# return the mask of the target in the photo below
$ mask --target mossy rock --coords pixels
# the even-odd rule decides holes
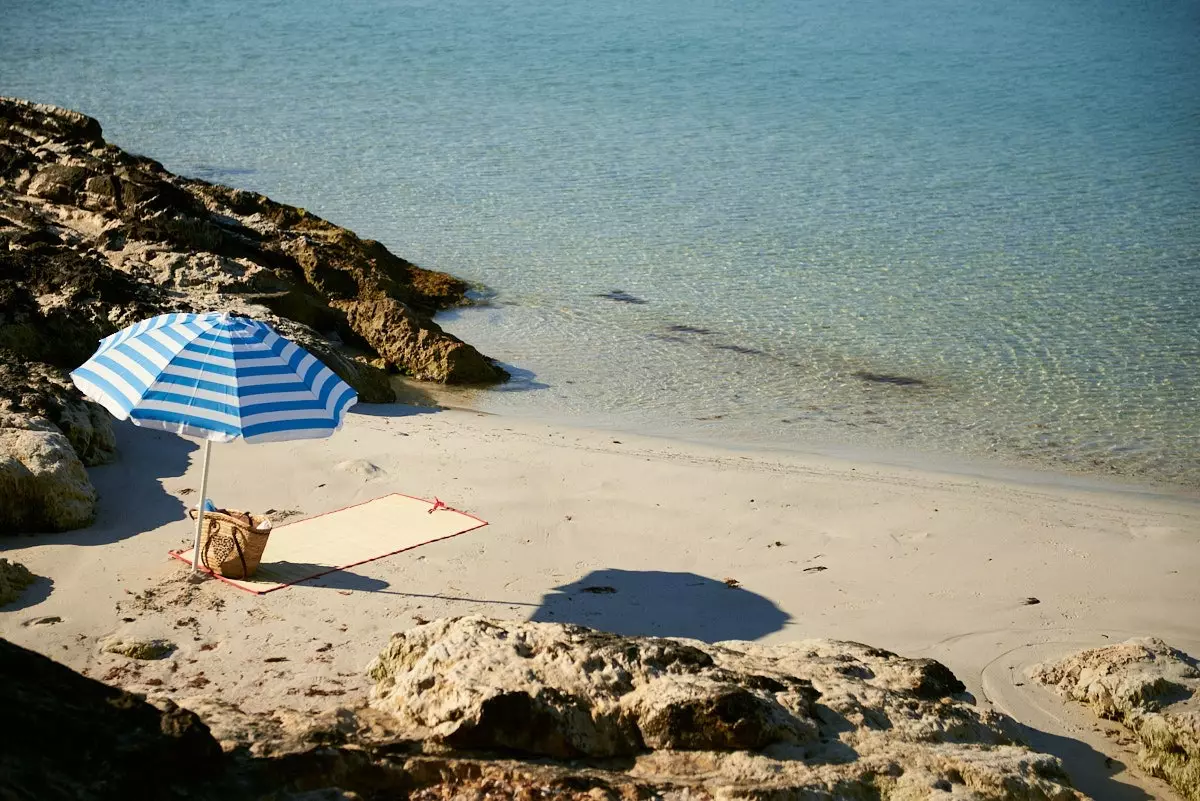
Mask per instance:
[[[169,641],[161,639],[141,640],[129,640],[115,639],[107,642],[103,647],[103,651],[141,660],[157,660],[165,658],[176,650],[176,646]]]
[[[0,607],[16,601],[25,588],[34,581],[35,576],[23,565],[0,557]]]

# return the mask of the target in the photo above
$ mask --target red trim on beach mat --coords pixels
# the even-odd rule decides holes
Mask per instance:
[[[408,551],[425,545],[459,536],[486,527],[489,523],[474,515],[446,505],[440,500],[431,501],[402,493],[391,493],[362,502],[305,518],[294,523],[304,522],[367,504],[393,496],[398,496],[431,504],[428,513],[444,510],[452,511],[478,522],[478,524],[446,536],[439,537],[366,559],[338,566],[263,590],[256,590],[238,583],[238,579],[231,579],[218,575],[201,564],[199,571],[246,592],[260,596],[306,581]],[[190,555],[192,548],[167,551],[170,556],[192,566]],[[190,554],[184,557],[185,552]]]

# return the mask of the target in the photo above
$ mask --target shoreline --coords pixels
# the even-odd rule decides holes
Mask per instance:
[[[392,381],[399,404],[467,412],[567,428],[599,431],[761,456],[779,453],[801,458],[814,458],[984,480],[1035,488],[1040,487],[1098,493],[1108,493],[1200,504],[1200,487],[1148,479],[1140,481],[1129,475],[1067,470],[1036,462],[1024,462],[1015,458],[988,458],[980,454],[938,452],[913,448],[905,450],[878,445],[823,442],[777,442],[771,445],[749,441],[740,441],[717,434],[706,436],[696,431],[661,431],[648,424],[641,426],[627,420],[609,424],[565,414],[549,414],[540,409],[492,411],[481,405],[472,405],[471,400],[495,389],[453,388],[424,384],[395,376]]]
[[[925,369],[836,352],[772,351],[752,332],[718,336],[721,325],[673,312],[669,299],[655,298],[637,306],[588,295],[573,295],[551,304],[522,294],[517,283],[505,280],[490,304],[441,312],[436,319],[451,333],[479,343],[511,369],[512,382],[496,394],[454,393],[452,404],[581,426],[598,426],[735,446],[778,447],[877,460],[929,463],[940,469],[973,472],[987,464],[989,475],[1029,469],[1097,479],[1108,487],[1126,484],[1151,491],[1200,495],[1200,466],[1195,425],[1174,417],[1159,419],[1152,404],[1141,410],[1102,393],[1081,400],[1068,393],[1052,404],[1055,385],[1033,376],[1008,375],[998,387],[985,382],[966,364],[934,364]],[[676,328],[705,333],[670,334]],[[1026,406],[1012,401],[1027,396]]]

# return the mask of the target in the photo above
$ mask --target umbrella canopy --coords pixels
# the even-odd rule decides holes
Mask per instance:
[[[354,391],[316,358],[260,321],[220,313],[194,314],[179,313],[162,315],[137,323],[102,340],[96,353],[70,375],[83,394],[105,406],[118,419],[128,419],[138,425],[172,431],[187,436],[221,442],[241,437],[250,442],[329,436],[340,427],[348,408],[358,400]]]
[[[162,315],[137,323],[102,340],[94,355],[70,375],[84,395],[101,404],[119,419],[206,440],[193,557],[193,574],[198,570],[211,444],[242,438],[251,443],[329,436],[341,427],[347,410],[357,401],[357,394],[314,356],[259,321],[220,313]]]

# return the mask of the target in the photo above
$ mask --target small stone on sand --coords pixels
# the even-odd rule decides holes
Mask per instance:
[[[107,641],[103,646],[102,650],[106,652],[121,655],[140,660],[158,660],[166,657],[176,650],[176,646],[169,641],[161,639],[139,640],[125,640],[117,638]]]

